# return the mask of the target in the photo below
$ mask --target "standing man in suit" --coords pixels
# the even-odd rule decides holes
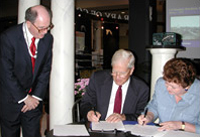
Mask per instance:
[[[52,53],[52,47],[53,39],[52,35],[48,32],[52,27],[51,21],[52,17],[51,11],[47,8],[41,5],[37,5],[27,9],[25,15],[25,22],[9,29],[1,34],[0,41],[0,103],[1,133],[2,137],[20,137],[20,126],[22,130],[23,137],[40,137],[40,121],[42,114],[42,102],[48,85],[51,67]],[[31,48],[34,43],[35,50],[33,54],[30,48]],[[34,39],[32,42],[32,38]],[[35,62],[34,64],[33,59]]]
[[[85,94],[82,99],[81,104],[81,108],[82,116],[89,121],[94,122],[101,120],[105,120],[109,122],[116,122],[126,120],[132,120],[136,121],[138,116],[140,115],[143,110],[149,99],[149,88],[144,82],[137,78],[133,76],[135,59],[131,51],[126,50],[120,49],[114,53],[111,64],[112,68],[111,72],[107,70],[99,71],[93,73],[90,79],[90,81]],[[118,92],[117,92],[119,87],[121,87],[121,101],[119,111],[115,111],[116,100]]]

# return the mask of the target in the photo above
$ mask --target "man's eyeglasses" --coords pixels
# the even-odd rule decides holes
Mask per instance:
[[[126,72],[120,72],[112,71],[111,75],[113,76],[117,76],[117,75],[122,78],[126,77],[127,75],[130,71],[130,69]]]
[[[46,28],[39,28],[36,26],[31,22],[32,25],[37,29],[38,33],[39,33],[43,32],[47,30],[47,31],[52,29],[54,26],[52,23]]]

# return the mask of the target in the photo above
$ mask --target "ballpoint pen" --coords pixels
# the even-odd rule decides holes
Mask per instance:
[[[146,108],[144,114],[144,119],[146,117],[148,110],[148,108]],[[144,120],[142,125],[144,125],[145,121],[144,123]]]
[[[97,116],[96,110],[95,109],[94,111],[96,118]]]
[[[96,117],[98,117],[96,111],[95,107],[93,107],[93,110]],[[99,123],[99,120],[98,121]]]

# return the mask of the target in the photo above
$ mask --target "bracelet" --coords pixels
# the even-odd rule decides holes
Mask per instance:
[[[184,131],[185,129],[185,123],[186,122],[182,121],[181,130]]]

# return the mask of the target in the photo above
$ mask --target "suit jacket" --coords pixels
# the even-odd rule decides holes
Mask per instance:
[[[103,71],[98,71],[93,73],[90,79],[89,86],[88,84],[87,90],[81,101],[81,112],[82,116],[86,119],[87,117],[87,113],[94,107],[95,107],[97,111],[101,113],[101,117],[100,120],[105,120],[107,113],[111,94],[113,79],[111,75],[111,71],[105,70]],[[149,89],[147,85],[144,82],[137,78],[133,76],[130,77],[130,82],[128,87],[126,96],[123,109],[122,112],[126,116],[126,120],[132,120],[136,121],[138,116],[140,115],[147,103],[149,99]]]
[[[16,103],[26,97],[28,92],[31,87],[32,89],[31,94],[43,99],[48,85],[51,66],[52,51],[52,47],[53,39],[52,35],[48,33],[39,41],[38,46],[37,58],[36,58],[34,74],[32,72],[31,56],[30,56],[24,36],[22,28],[22,23],[16,26],[9,29],[1,34],[0,41],[0,98],[1,110],[4,110],[3,114],[10,118],[13,118],[13,114],[9,115],[12,110],[17,109],[19,114],[23,104],[22,102],[20,105]]]

